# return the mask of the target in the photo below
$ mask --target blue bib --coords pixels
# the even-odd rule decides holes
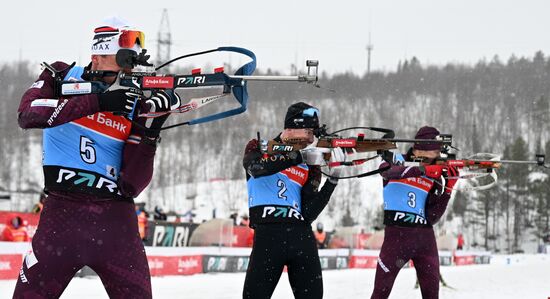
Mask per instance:
[[[252,177],[247,181],[249,201],[248,199],[249,208],[260,206],[284,206],[293,208],[301,213],[301,191],[308,178],[309,169],[306,164],[301,164],[286,169],[276,174],[256,178]]]
[[[433,181],[426,177],[422,176],[396,180],[390,180],[383,190],[384,206],[384,210],[389,211],[395,211],[407,213],[413,213],[425,217],[425,206],[429,192],[433,186]],[[405,159],[400,155],[397,155],[397,164]]]
[[[384,202],[384,210],[407,212],[416,214],[425,217],[425,206],[429,191],[433,185],[432,181],[424,177],[414,177],[416,178],[411,178],[396,180],[390,180],[388,184],[384,188],[383,192]]]
[[[116,116],[109,112],[100,112],[57,126],[49,128],[43,130],[43,148],[44,152],[43,163],[46,179],[46,189],[53,190],[76,191],[99,195],[109,195],[118,194],[117,180],[121,166],[124,145],[130,134],[131,122],[121,116]],[[83,67],[73,67],[65,77],[65,80],[78,81],[82,80]],[[52,118],[60,112],[68,99],[61,98]]]

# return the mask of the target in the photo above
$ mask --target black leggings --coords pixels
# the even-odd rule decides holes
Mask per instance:
[[[285,224],[263,224],[255,228],[254,243],[246,275],[243,293],[243,299],[267,299],[271,297],[279,280],[285,265],[287,266],[288,274],[294,297],[298,299],[304,298],[313,299],[322,298],[323,294],[322,272],[315,239],[311,227],[307,225]]]

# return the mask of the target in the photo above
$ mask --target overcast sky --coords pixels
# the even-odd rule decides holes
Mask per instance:
[[[84,64],[89,61],[92,30],[100,20],[109,15],[118,15],[143,29],[147,38],[146,47],[156,56],[156,38],[163,8],[168,8],[173,41],[172,56],[228,45],[246,47],[257,54],[259,69],[271,68],[287,72],[291,63],[297,62],[301,67],[307,58],[320,60],[320,69],[330,73],[348,71],[363,73],[366,69],[366,48],[369,32],[374,49],[372,53],[372,69],[392,71],[400,60],[417,56],[423,64],[444,64],[448,62],[473,63],[484,57],[490,60],[496,53],[505,60],[513,53],[519,56],[532,56],[538,49],[550,54],[550,1],[538,0],[508,1],[498,0],[462,0],[458,1],[432,0],[379,0],[331,1],[293,0],[263,1],[259,0],[235,1],[208,0],[198,1],[106,1],[102,0],[86,1],[34,1],[20,0],[2,2],[0,61],[12,61],[21,58],[35,62],[61,60],[68,62],[76,61]],[[212,58],[213,63],[229,59],[234,64],[241,62],[240,58],[227,56]]]

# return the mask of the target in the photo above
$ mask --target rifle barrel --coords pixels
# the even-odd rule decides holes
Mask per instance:
[[[509,160],[501,160],[499,161],[493,161],[496,162],[500,163],[515,164],[537,164],[535,165],[541,164],[537,161],[527,161]]]
[[[381,140],[393,142],[399,142],[418,143],[438,143],[447,144],[451,142],[452,141],[446,140],[426,139],[398,139],[394,138],[392,139],[386,138],[378,139],[379,140]],[[364,139],[367,140],[369,139]]]
[[[305,82],[312,83],[317,81],[318,77],[316,76],[303,75],[295,76],[255,76],[233,75],[229,75],[230,78],[241,79],[247,81],[284,81]]]

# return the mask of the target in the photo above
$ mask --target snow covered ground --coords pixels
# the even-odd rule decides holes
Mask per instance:
[[[450,266],[441,268],[442,274],[445,280],[453,289],[441,287],[440,298],[467,298],[471,299],[480,298],[514,299],[519,298],[550,298],[550,255],[518,255],[514,256],[495,256],[490,265]],[[154,298],[240,298],[245,274],[240,273],[204,274],[188,276],[156,277],[152,279]],[[324,271],[325,298],[334,299],[369,298],[373,285],[375,270],[371,269],[350,269]],[[74,278],[61,298],[108,298],[98,278]],[[420,289],[414,289],[415,279],[414,269],[403,269],[397,278],[390,298],[421,298]],[[284,273],[273,297],[281,299],[293,298],[286,275]],[[16,281],[0,281],[0,298],[10,298],[15,282]]]

